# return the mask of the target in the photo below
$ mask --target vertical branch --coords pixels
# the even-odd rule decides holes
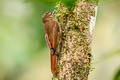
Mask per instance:
[[[81,0],[79,1],[78,1],[73,10],[70,10],[65,7],[62,3],[58,3],[57,5],[58,9],[56,12],[56,17],[59,23],[60,23],[61,33],[61,44],[60,52],[58,58],[58,67],[59,71],[57,75],[54,78],[53,76],[53,80],[87,80],[90,71],[91,57],[92,57],[91,50],[91,44],[92,40],[91,37],[93,29],[94,25],[95,27],[96,7],[97,5],[94,3],[84,1],[86,0]]]

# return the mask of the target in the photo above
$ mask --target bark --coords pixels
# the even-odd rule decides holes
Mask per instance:
[[[60,25],[61,33],[61,38],[60,36],[61,41],[59,45],[58,52],[58,58],[57,56],[58,62],[58,74],[54,75],[52,79],[55,80],[88,80],[88,76],[90,72],[91,66],[91,60],[92,56],[91,51],[91,47],[93,31],[93,27],[95,26],[96,9],[97,5],[96,3],[88,2],[84,0],[79,0],[81,1],[78,1],[74,8],[70,10],[65,7],[64,4],[60,3],[57,4],[57,8],[56,13],[55,15]]]

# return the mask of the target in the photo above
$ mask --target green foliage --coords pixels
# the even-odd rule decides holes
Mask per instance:
[[[27,1],[38,2],[51,3],[55,3],[61,1],[66,7],[70,8],[76,4],[74,3],[78,0],[25,0]]]
[[[61,1],[66,5],[69,7],[73,6],[76,1],[79,1],[77,0],[25,0],[25,1],[38,2],[51,3],[55,3]],[[99,3],[109,2],[112,1],[118,1],[118,0],[87,0],[85,1],[92,2],[98,3],[98,2],[99,1]]]
[[[28,1],[34,2],[38,2],[51,3],[55,3],[61,0],[25,0]]]
[[[61,1],[66,7],[71,8],[74,6],[75,6],[76,1],[79,1],[77,0],[61,0]]]
[[[115,75],[114,79],[112,80],[120,80],[120,68]]]

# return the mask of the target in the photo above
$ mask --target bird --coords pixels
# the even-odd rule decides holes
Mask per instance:
[[[54,75],[55,74],[58,72],[57,59],[56,52],[57,54],[57,48],[59,43],[60,31],[59,24],[56,18],[55,19],[52,13],[53,12],[45,12],[47,13],[43,14],[42,19],[43,25],[44,27],[45,37],[47,44],[50,49],[51,64],[51,71]]]

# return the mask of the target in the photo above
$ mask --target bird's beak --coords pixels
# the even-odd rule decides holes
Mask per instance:
[[[54,11],[52,11],[52,15],[53,17],[56,12]]]

